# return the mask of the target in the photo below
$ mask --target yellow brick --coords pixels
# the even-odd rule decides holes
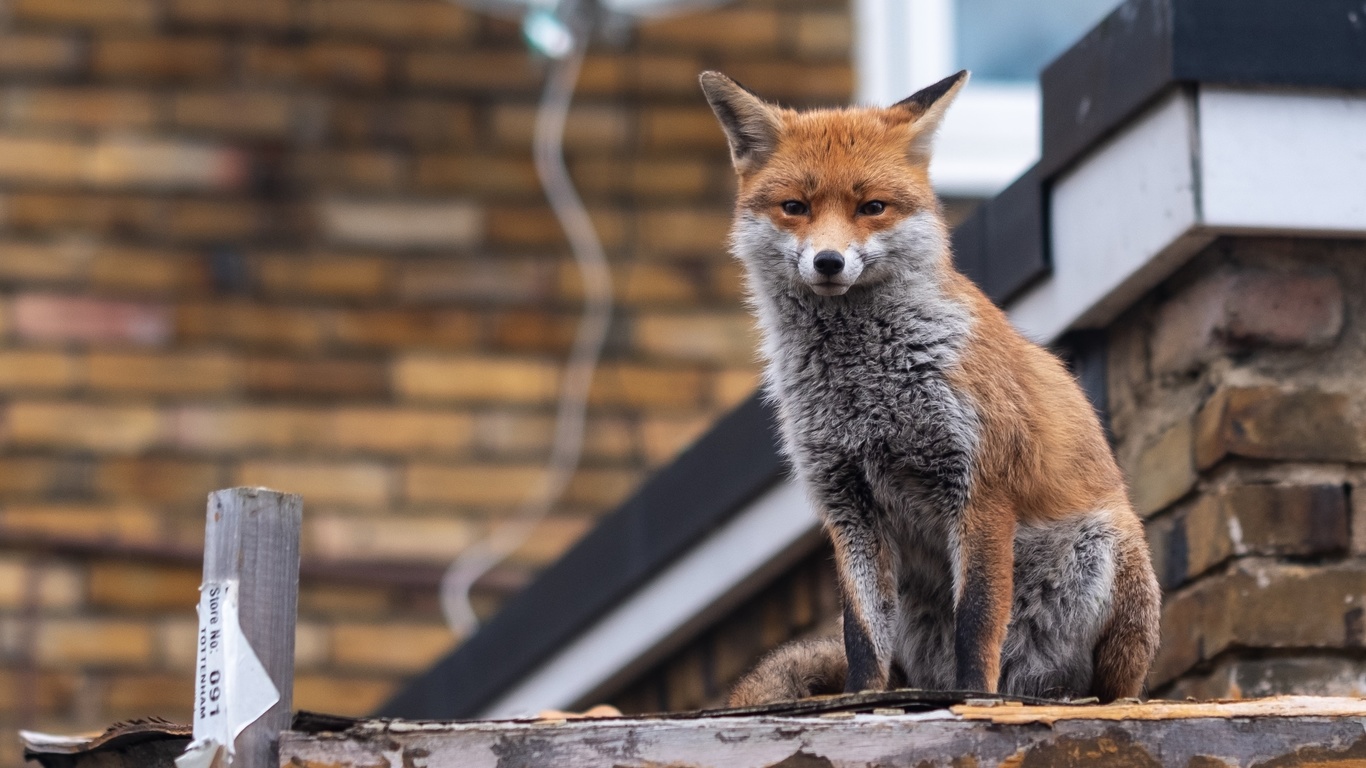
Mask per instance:
[[[564,497],[564,503],[587,507],[596,510],[602,510],[614,507],[623,501],[639,484],[641,477],[637,472],[629,470],[594,468],[596,469],[580,469],[573,477]]]
[[[97,75],[111,77],[149,78],[163,80],[207,79],[220,76],[227,68],[228,48],[224,41],[205,37],[114,37],[93,40],[91,53],[92,67]],[[85,0],[70,0],[92,5]]]
[[[391,483],[390,470],[379,464],[356,462],[334,464],[273,461],[250,461],[239,466],[234,477],[234,485],[258,485],[301,495],[310,502],[349,505],[376,506],[385,504],[389,500]]]
[[[703,105],[692,107],[681,107],[665,106],[647,108],[641,113],[640,136],[642,143],[647,149],[676,152],[683,150],[708,151],[725,157],[726,141],[713,113]]]
[[[93,607],[115,609],[150,610],[190,610],[199,602],[198,590],[202,574],[198,567],[146,564],[130,561],[97,561],[89,566],[89,598]]]
[[[654,253],[724,253],[726,240],[730,226],[730,213],[720,209],[681,209],[649,211],[643,214],[640,226],[642,248]]]
[[[455,644],[456,639],[448,628],[442,624],[386,623],[382,624],[340,624],[333,628],[333,659],[338,666],[351,669],[402,672],[416,672],[428,667]]]
[[[811,11],[797,14],[793,40],[797,51],[803,55],[811,57],[848,59],[853,42],[852,17],[848,12],[832,11]]]
[[[326,674],[308,674],[296,676],[294,683],[294,704],[296,708],[328,712],[346,716],[364,716],[370,714],[393,694],[400,682],[390,677],[341,677],[334,673]]]
[[[57,391],[66,390],[75,384],[78,373],[78,366],[72,356],[64,353],[30,350],[7,349],[0,351],[0,391],[12,392],[30,390]]]
[[[195,669],[198,637],[198,622],[192,610],[186,617],[165,618],[157,622],[154,629],[157,656],[164,667],[173,670],[191,670]]]
[[[595,376],[589,400],[595,405],[608,405],[657,408],[679,408],[694,407],[701,403],[704,381],[701,373],[694,369],[649,367],[630,364],[608,365],[601,366]]]
[[[255,448],[292,449],[330,445],[332,432],[329,414],[324,410],[282,407],[248,406],[229,407],[211,406],[191,406],[178,409],[172,416],[173,443],[180,448],[194,451],[231,452]]]
[[[586,428],[584,455],[588,458],[622,460],[633,459],[636,451],[636,435],[633,421],[629,419],[594,414],[590,416]]]
[[[337,412],[334,418],[334,434],[333,443],[338,449],[393,454],[453,453],[466,451],[470,446],[473,438],[473,421],[469,414],[430,410],[404,409],[345,409]]]
[[[555,561],[566,552],[593,527],[595,521],[591,518],[561,516],[557,515],[546,518],[539,523],[525,543],[509,556],[509,561],[516,564],[543,567]]]
[[[530,158],[511,158],[472,154],[435,154],[418,157],[414,178],[419,188],[443,192],[453,191],[486,195],[526,196],[540,193],[540,184]]]
[[[394,388],[402,396],[415,399],[472,402],[549,403],[557,397],[559,372],[558,367],[548,362],[531,359],[464,357],[439,357],[423,355],[409,355],[399,359],[394,366]]]
[[[613,105],[588,105],[575,107],[566,119],[564,142],[569,150],[622,150],[634,135],[632,115],[626,107]],[[523,149],[533,140],[536,118],[536,107],[531,105],[513,104],[502,104],[494,107],[492,118],[492,134],[503,147]]]
[[[672,304],[689,305],[698,301],[703,283],[703,269],[673,264],[662,264],[643,262],[631,262],[616,268],[614,275],[615,294],[618,300],[627,304],[641,304],[656,308]],[[566,299],[581,300],[583,296],[581,276],[577,266],[571,263],[564,263],[560,271],[560,290]]]
[[[145,664],[150,661],[154,645],[152,627],[145,623],[131,620],[84,618],[47,618],[40,622],[37,629],[36,653],[39,663],[46,667],[133,665]]]
[[[36,402],[11,402],[7,413],[8,442],[23,446],[76,448],[119,453],[131,453],[147,449],[158,443],[162,437],[166,427],[164,415],[151,406],[127,405],[92,405],[76,403]]]
[[[76,68],[81,57],[78,42],[74,37],[33,34],[6,34],[0,37],[0,73],[33,73],[70,71]]]
[[[285,136],[291,127],[292,111],[289,99],[282,94],[258,91],[216,91],[212,92],[183,92],[174,95],[171,104],[172,119],[177,126],[221,133],[261,136]]]
[[[263,347],[309,347],[319,345],[325,337],[326,316],[312,309],[232,302],[185,303],[178,307],[176,320],[179,334],[183,339],[194,341],[204,340],[231,341]]]
[[[52,242],[0,241],[0,278],[28,282],[51,282],[76,280],[83,276],[94,253],[94,246],[85,238],[71,238]]]
[[[633,326],[633,343],[644,353],[662,358],[704,362],[737,363],[752,363],[756,358],[759,339],[750,316],[743,314],[690,313],[686,314],[652,315],[638,317]]]
[[[249,76],[263,78],[282,83],[314,83],[344,86],[373,86],[382,84],[387,74],[388,62],[385,50],[379,46],[351,43],[317,42],[302,46],[273,46],[259,45],[250,47],[246,52],[244,66]]]
[[[241,375],[241,363],[226,353],[204,353],[153,354],[133,353],[92,353],[87,360],[88,385],[95,390],[130,393],[188,395],[230,393],[239,387]]]
[[[207,462],[197,462],[174,458],[129,457],[105,459],[95,468],[92,479],[95,491],[101,496],[115,499],[167,503],[202,504],[207,494],[227,485],[226,478],[218,465]]]
[[[137,292],[194,292],[207,286],[210,280],[205,263],[194,254],[180,251],[146,249],[134,247],[102,246],[95,253],[89,267],[88,278],[91,286]]]
[[[331,656],[331,633],[329,627],[315,622],[302,621],[295,625],[295,669],[317,668],[325,665]]]
[[[376,296],[385,293],[390,281],[390,263],[385,259],[360,257],[328,257],[301,259],[294,255],[272,254],[256,259],[257,277],[265,291],[284,295],[307,294],[343,298],[363,298]]]
[[[688,417],[647,417],[640,426],[644,452],[651,466],[657,467],[668,463],[709,429],[715,421],[709,416],[692,416]]]
[[[309,0],[306,10],[306,17],[312,28],[328,33],[357,35],[397,40],[406,43],[416,40],[464,40],[477,28],[470,12],[456,5],[440,0]]]
[[[379,587],[360,585],[322,583],[316,579],[302,584],[299,596],[299,615],[357,617],[379,617],[388,615],[394,600],[389,590]]]
[[[242,200],[214,200],[178,198],[166,204],[164,230],[162,234],[191,241],[206,242],[219,242],[226,239],[245,239],[256,233],[268,216],[262,204],[254,201]],[[277,214],[280,208],[276,203],[273,207]]]
[[[542,78],[533,60],[520,51],[472,50],[465,52],[439,51],[418,51],[409,54],[404,61],[403,72],[408,82],[420,86],[438,86],[464,90],[479,90],[503,93],[510,91],[534,91]]]
[[[6,111],[12,124],[43,126],[75,126],[108,130],[112,128],[143,128],[151,126],[157,120],[157,106],[151,94],[141,91],[90,87],[70,88],[47,87],[19,90],[11,93],[6,104]]]
[[[41,608],[66,609],[77,607],[83,602],[85,594],[82,568],[60,561],[36,559],[16,554],[0,554],[0,607],[8,609],[18,609],[29,605],[31,601]],[[31,585],[34,592],[30,596]]]
[[[404,481],[406,498],[415,502],[432,502],[475,505],[512,506],[524,501],[542,479],[544,470],[539,466],[495,465],[457,465],[415,464],[406,471]]]
[[[149,673],[141,670],[131,673],[102,676],[102,686],[105,691],[103,709],[109,719],[120,720],[139,718],[158,717],[175,722],[190,722],[193,716],[191,699],[194,691],[194,673],[188,670],[180,673]]]
[[[757,366],[751,368],[723,370],[716,373],[713,385],[711,403],[717,407],[728,409],[737,405],[752,395],[760,385],[761,377]]]
[[[672,46],[688,49],[701,47],[727,51],[743,50],[747,53],[774,49],[779,41],[779,12],[775,9],[740,8],[719,10],[703,13],[691,13],[660,20],[651,20],[641,25],[639,32],[641,39],[653,47]]]
[[[85,164],[86,155],[84,146],[74,140],[40,137],[0,136],[0,180],[19,182],[69,185],[79,181]]]
[[[153,511],[134,505],[75,505],[14,503],[0,509],[0,529],[15,537],[30,536],[44,540],[117,543],[127,545],[152,545],[160,542],[162,535],[162,522]]]
[[[158,13],[156,3],[151,0],[11,0],[9,12],[15,20],[23,22],[56,24],[98,27],[115,26],[150,27],[157,21]]]
[[[290,0],[171,0],[168,11],[175,21],[193,25],[230,25],[257,28],[284,28],[290,24],[293,15]]]
[[[435,563],[447,563],[473,540],[474,528],[467,520],[453,517],[349,517],[329,515],[311,517],[305,524],[304,550],[312,556],[331,560],[354,561],[427,561]]]

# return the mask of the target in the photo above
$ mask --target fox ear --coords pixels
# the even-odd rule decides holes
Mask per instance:
[[[911,129],[913,133],[911,148],[912,154],[928,157],[932,146],[934,136],[948,108],[958,93],[967,82],[970,74],[967,70],[963,70],[917,92],[911,96],[893,105],[890,109],[899,110],[907,114],[912,122]]]
[[[742,173],[762,165],[776,146],[781,124],[776,110],[739,84],[719,72],[705,70],[699,78],[705,97],[716,115],[728,140],[734,167]]]

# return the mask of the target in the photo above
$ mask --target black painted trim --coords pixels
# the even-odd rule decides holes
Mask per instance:
[[[1366,9],[1356,0],[1128,0],[1046,69],[1041,76],[1043,103],[1043,150],[1040,162],[998,196],[984,204],[952,234],[958,266],[999,303],[1006,303],[1049,272],[1047,191],[1055,178],[1169,90],[1193,83],[1302,88],[1366,89]],[[753,398],[724,419],[693,448],[660,473],[509,604],[473,638],[412,683],[381,709],[383,715],[430,718],[468,717],[481,709],[780,477],[783,471],[770,411]],[[1072,335],[1057,346],[1072,361],[1090,398],[1105,417],[1104,338]]]
[[[471,718],[606,612],[784,475],[772,409],[755,396],[734,410],[673,463],[656,474],[641,489],[499,611],[493,619],[455,651],[402,690],[376,713],[381,716],[432,719]]]

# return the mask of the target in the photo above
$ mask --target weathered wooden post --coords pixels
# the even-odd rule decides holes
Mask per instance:
[[[262,488],[236,488],[212,492],[208,502],[197,659],[193,743],[177,763],[184,768],[212,765],[219,758],[226,765],[248,768],[275,766],[279,734],[289,727],[292,715],[292,687],[302,514],[301,497]]]

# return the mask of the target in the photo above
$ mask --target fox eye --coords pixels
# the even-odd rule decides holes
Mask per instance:
[[[809,212],[809,208],[805,203],[795,200],[789,200],[782,203],[781,206],[785,214],[792,216],[800,216],[805,215]]]
[[[859,207],[858,212],[860,215],[874,216],[882,214],[885,210],[886,205],[883,201],[873,200],[865,203]]]

